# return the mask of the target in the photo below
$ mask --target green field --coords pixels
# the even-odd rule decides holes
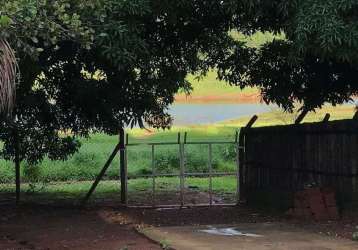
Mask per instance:
[[[237,93],[238,92],[248,94],[252,94],[256,92],[257,92],[257,90],[252,88],[246,88],[242,90],[240,90],[240,88],[236,86],[230,86],[227,82],[218,80],[217,77],[217,72],[213,70],[208,72],[206,76],[200,77],[192,75],[189,76],[187,80],[192,84],[193,88],[192,96],[218,95],[227,94]]]
[[[213,101],[226,102],[237,102],[233,95],[239,96],[242,95],[251,95],[258,94],[258,90],[255,88],[246,88],[241,90],[239,87],[229,85],[227,82],[218,80],[217,77],[217,73],[215,70],[211,70],[204,76],[190,75],[187,79],[191,84],[193,88],[193,92],[191,94],[192,97],[199,98],[199,102],[211,102],[210,97],[217,96],[221,97]],[[251,36],[245,36],[242,34],[236,32],[232,32],[231,35],[233,37],[237,40],[246,42],[248,47],[257,48],[261,47],[265,43],[274,39],[284,39],[284,35],[274,35],[270,33],[264,33],[258,32]],[[176,98],[181,102],[186,99],[184,93],[179,93]],[[189,102],[194,100],[189,100]]]
[[[47,158],[40,164],[36,166],[25,166],[23,163],[23,179],[25,182],[30,181],[51,182],[56,181],[78,181],[93,180],[98,173],[118,142],[118,137],[101,134],[95,134],[89,139],[83,139],[81,150],[67,161],[51,161]],[[177,133],[180,131],[188,131],[188,141],[208,140],[213,141],[219,140],[221,141],[225,140],[234,141],[235,135],[235,127],[229,127],[221,128],[208,126],[199,128],[174,128],[170,131],[160,131],[151,135],[143,134],[143,131],[137,130],[130,131],[129,143],[171,142],[177,142]],[[129,177],[134,177],[137,175],[142,175],[151,174],[151,147],[147,145],[141,145],[128,148],[128,173]],[[160,173],[170,173],[179,170],[178,145],[166,146],[167,145],[156,148],[155,156],[157,171]],[[197,172],[207,172],[207,145],[196,145],[194,146],[188,146],[186,154],[188,171]],[[219,145],[213,148],[214,157],[213,162],[214,168],[219,171],[225,171],[234,169],[234,159],[231,151],[235,150],[233,146]],[[13,164],[10,162],[1,161],[2,168],[0,174],[0,181],[3,183],[14,181]],[[118,179],[118,172],[119,160],[118,156],[113,162],[105,178],[108,179]]]

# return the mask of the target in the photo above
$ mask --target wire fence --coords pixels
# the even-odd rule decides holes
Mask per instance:
[[[205,141],[187,142],[185,133],[185,138],[182,143],[179,138],[177,142],[141,143],[129,143],[127,138],[125,149],[125,179],[127,196],[126,203],[127,206],[138,206],[138,202],[128,192],[128,186],[131,180],[138,179],[150,180],[150,184],[145,185],[144,191],[143,195],[150,196],[149,200],[147,196],[142,201],[140,206],[160,207],[177,206],[203,206],[226,205],[236,205],[239,201],[239,156],[239,150],[244,148],[238,145],[237,136],[235,141]],[[150,149],[150,174],[138,174],[129,178],[128,177],[128,151],[139,146],[148,146]],[[214,171],[213,164],[213,147],[216,145],[234,145],[236,155],[235,160],[235,169],[228,171]],[[230,203],[220,202],[216,202],[214,198],[213,180],[220,177],[230,177],[235,178],[236,185],[234,198]],[[159,147],[172,148],[176,151],[179,163],[179,167],[178,171],[173,171],[169,173],[164,173],[159,170],[157,164],[156,153]],[[207,146],[207,165],[205,171],[191,171],[188,167],[190,163],[187,159],[187,153],[192,146]],[[198,178],[207,180],[207,186],[204,191],[208,196],[207,202],[200,200],[197,202],[192,202],[186,197],[191,178]],[[167,194],[172,197],[163,202],[159,197],[162,193],[158,186],[163,184],[160,180],[164,178],[170,178],[179,182],[173,186],[178,186],[179,195],[176,197],[176,191],[167,184],[164,188]],[[200,193],[194,191],[194,196]]]

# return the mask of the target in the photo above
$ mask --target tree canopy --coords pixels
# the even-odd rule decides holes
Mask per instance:
[[[185,80],[188,73],[204,73],[226,58],[228,48],[233,48],[236,43],[228,34],[233,22],[231,10],[226,5],[216,1],[189,1],[106,0],[69,2],[64,0],[42,1],[42,5],[37,5],[38,1],[22,0],[36,9],[29,13],[32,19],[19,22],[44,28],[37,29],[9,27],[4,30],[16,39],[8,39],[17,52],[21,78],[16,90],[17,100],[13,115],[14,119],[3,119],[0,128],[0,140],[4,141],[3,157],[10,160],[15,156],[14,139],[19,138],[21,146],[20,153],[21,159],[34,163],[42,160],[46,155],[53,159],[64,159],[76,151],[80,145],[77,136],[87,136],[91,132],[104,132],[115,135],[121,127],[138,125],[143,126],[145,122],[154,127],[167,128],[171,123],[171,118],[167,112],[167,108],[174,100],[174,94],[180,89],[190,90],[190,84]],[[18,40],[27,46],[17,47]],[[16,15],[9,15],[12,20],[16,20]]]
[[[337,104],[345,102],[358,93],[357,73],[358,21],[358,3],[353,0],[244,0],[240,1],[194,0],[171,1],[167,0],[75,0],[0,0],[0,33],[2,41],[6,41],[16,54],[20,75],[16,89],[17,100],[11,118],[3,116],[0,129],[0,140],[4,142],[2,157],[12,159],[15,153],[14,140],[19,138],[21,146],[20,158],[34,164],[47,155],[52,159],[64,159],[79,148],[78,136],[87,136],[92,132],[117,133],[119,128],[137,125],[142,126],[146,123],[156,128],[167,128],[172,122],[166,108],[174,101],[174,95],[180,89],[190,90],[190,84],[185,80],[188,74],[204,74],[211,68],[218,69],[219,77],[241,87],[256,86],[261,89],[263,100],[269,103],[276,103],[290,112],[298,101],[304,110],[313,110],[327,102]],[[259,31],[284,34],[286,38],[268,42],[260,48],[250,48],[243,42],[237,41],[229,35],[232,30],[249,35]]]
[[[3,61],[2,66],[2,76],[7,76],[6,83],[4,78],[1,82],[1,87],[4,83],[4,87],[0,88],[2,113],[6,112],[10,113],[13,104],[15,93],[15,84],[16,80],[19,76],[17,70],[17,63],[11,60],[10,55],[16,53],[17,57],[29,56],[35,58],[44,48],[40,46],[42,42],[44,46],[56,46],[57,42],[63,39],[74,39],[81,40],[84,46],[88,47],[91,42],[92,34],[92,30],[82,23],[77,12],[83,8],[83,3],[70,1],[25,0],[7,1],[2,0],[0,10],[0,37],[1,43],[0,50]]]
[[[358,84],[357,80],[358,74],[357,62],[358,44],[358,2],[354,0],[299,0],[281,1],[260,0],[252,2],[253,8],[237,26],[237,30],[249,33],[260,31],[265,31],[285,34],[285,40],[276,40],[267,43],[259,50],[238,50],[220,69],[221,77],[236,85],[244,86],[255,86],[261,89],[263,100],[268,103],[275,103],[287,110],[291,111],[298,102],[302,105],[302,110],[311,111],[321,107],[324,103],[341,104],[349,101],[351,97],[358,94]],[[247,70],[243,73],[240,65],[244,62],[247,66]]]

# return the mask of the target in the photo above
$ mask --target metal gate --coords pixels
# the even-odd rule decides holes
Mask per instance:
[[[234,141],[217,141],[187,142],[187,133],[185,133],[183,142],[181,139],[181,135],[179,132],[177,141],[170,143],[129,143],[128,138],[128,134],[125,141],[125,136],[124,129],[121,129],[119,135],[119,142],[114,149],[112,153],[84,198],[80,204],[85,205],[93,193],[117,154],[120,153],[121,203],[126,206],[134,206],[128,200],[130,193],[128,193],[128,185],[130,181],[128,177],[128,150],[132,147],[143,145],[150,147],[151,151],[151,173],[136,177],[152,181],[151,182],[151,196],[151,201],[141,205],[141,207],[175,207],[192,206],[237,205],[240,201],[245,199],[244,174],[245,176],[245,131],[250,128],[258,118],[255,114],[250,120],[246,126],[237,131]],[[213,200],[213,178],[221,176],[231,176],[235,178],[236,186],[236,192],[234,201],[228,204],[215,204]],[[213,146],[218,144],[234,145],[235,149],[235,171],[223,172],[214,172],[212,163],[213,157]],[[209,197],[208,201],[200,204],[188,204],[185,200],[185,193],[186,189],[185,184],[189,177],[206,177],[208,178],[208,192]],[[172,146],[176,147],[179,160],[179,173],[158,173],[156,163],[157,163],[155,155],[156,149],[161,146]],[[164,177],[175,177],[179,179],[179,200],[178,204],[162,204],[156,200],[157,192],[157,179]],[[208,172],[188,172],[185,154],[186,150],[190,145],[208,145],[208,151],[207,159],[208,165]]]
[[[239,201],[239,185],[240,179],[239,164],[239,151],[245,147],[239,145],[237,132],[235,141],[217,141],[187,142],[187,133],[185,133],[183,142],[181,139],[181,135],[179,132],[177,142],[149,143],[129,143],[127,138],[125,146],[125,179],[126,201],[126,206],[149,207],[174,207],[197,206],[211,206],[218,205],[222,206],[237,205]],[[150,148],[151,172],[150,174],[137,175],[133,178],[128,178],[128,151],[138,146],[146,146]],[[235,161],[235,171],[219,172],[213,171],[213,147],[216,145],[234,145],[236,154]],[[236,182],[235,197],[230,203],[217,203],[214,201],[213,184],[213,178],[234,176]],[[177,151],[177,155],[179,160],[179,171],[176,173],[160,173],[157,168],[156,152],[159,147],[175,147]],[[207,145],[207,172],[196,172],[188,171],[188,163],[186,159],[186,152],[191,145]],[[179,193],[178,202],[175,202],[163,204],[160,199],[157,199],[158,189],[158,184],[157,180],[160,178],[178,178]],[[208,198],[208,202],[199,202],[194,204],[186,201],[186,193],[189,187],[186,184],[189,178],[202,178],[208,180],[207,192]],[[150,181],[150,193],[147,189],[143,195],[148,195],[149,192],[150,194],[150,199],[146,199],[146,202],[138,204],[127,199],[132,196],[128,191],[128,183],[136,179]]]

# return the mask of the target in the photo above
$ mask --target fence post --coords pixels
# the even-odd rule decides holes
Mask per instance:
[[[353,174],[352,182],[353,202],[356,202],[358,198],[355,198],[355,197],[358,193],[358,169],[357,165],[353,164],[352,169],[352,176]],[[355,110],[357,110],[353,117],[353,120],[358,121],[358,109]]]
[[[240,163],[241,157],[241,149],[239,139],[239,133],[240,132],[236,131],[235,138],[235,144],[237,156],[236,157],[236,194],[236,204],[238,205],[240,201],[240,192],[241,188],[240,177],[240,171],[241,165],[240,167],[241,161]]]
[[[295,121],[296,126],[297,125],[300,124],[308,113],[308,110],[304,109],[300,114]]]
[[[184,143],[180,142],[179,144],[179,148],[180,166],[180,198],[181,206],[184,206],[184,174],[185,168],[184,151]]]
[[[156,184],[156,180],[155,163],[155,146],[153,143],[152,148],[152,154],[151,152],[152,156],[152,196],[153,194],[152,200],[152,204],[154,208],[156,204],[155,200],[156,202],[155,190]]]
[[[126,204],[127,202],[127,187],[126,180],[127,182],[126,171],[126,157],[125,152],[126,148],[125,143],[125,132],[123,128],[121,128],[119,132],[119,136],[120,152],[120,172],[121,192],[121,202],[122,204]]]
[[[358,109],[357,112],[354,114],[353,118],[354,120],[358,120]]]
[[[245,181],[244,176],[247,170],[246,169],[246,136],[247,132],[254,124],[257,121],[258,117],[257,115],[254,115],[247,124],[246,126],[240,129],[239,140],[239,144],[238,149],[239,147],[238,154],[238,158],[237,162],[238,166],[239,192],[239,201],[243,201],[247,198],[246,196],[246,192],[244,182]]]
[[[16,127],[15,132],[15,154],[15,161],[14,159],[15,165],[15,173],[16,179],[15,177],[16,189],[16,205],[18,205],[20,201],[20,195],[21,189],[20,184],[21,186],[20,173],[20,162],[21,164],[20,155],[20,145],[18,131]]]
[[[328,122],[331,116],[328,112],[323,119],[322,121],[323,123]]]
[[[212,182],[212,145],[210,142],[208,145],[208,159],[209,175],[209,202],[211,207],[213,204],[213,192],[212,187],[213,189]]]

